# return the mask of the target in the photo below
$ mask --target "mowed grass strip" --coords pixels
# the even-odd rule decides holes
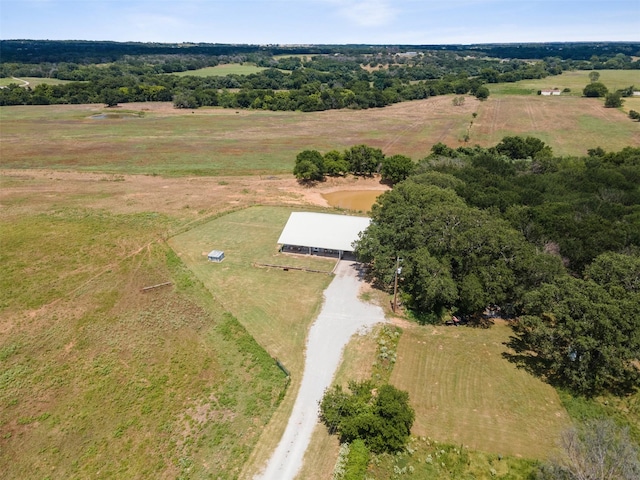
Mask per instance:
[[[507,325],[497,324],[489,329],[477,329],[462,327],[413,327],[405,329],[398,346],[398,358],[390,382],[409,393],[411,403],[416,412],[416,420],[412,430],[412,434],[491,453],[545,459],[554,453],[561,431],[570,424],[569,418],[553,388],[513,365],[502,357],[510,331]]]
[[[327,274],[253,266],[256,262],[309,268],[314,270],[331,271],[337,260],[318,257],[295,256],[278,253],[277,240],[293,209],[276,207],[252,207],[228,214],[170,239],[170,244],[180,257],[217,300],[229,311],[235,315],[257,341],[272,355],[279,358],[298,380],[301,376],[304,366],[304,351],[308,329],[322,302],[322,292],[333,278]],[[225,260],[218,264],[207,261],[207,253],[214,249],[225,251]]]

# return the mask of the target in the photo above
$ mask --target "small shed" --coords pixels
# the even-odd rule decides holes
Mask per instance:
[[[223,261],[224,257],[224,252],[219,250],[212,250],[208,255],[208,259],[209,261],[219,263]]]

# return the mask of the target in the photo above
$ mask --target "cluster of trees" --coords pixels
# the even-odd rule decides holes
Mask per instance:
[[[361,144],[351,147],[342,153],[336,150],[330,151],[323,155],[318,150],[304,150],[297,155],[293,173],[300,181],[309,182],[323,181],[327,175],[332,176],[343,176],[349,173],[358,176],[371,176],[375,173],[381,173],[383,181],[394,184],[407,178],[414,170],[416,165],[411,158],[401,155],[385,156],[380,149]]]
[[[422,321],[437,322],[454,312],[477,320],[490,305],[519,318],[513,333],[514,359],[553,382],[585,395],[628,391],[638,385],[640,374],[637,364],[640,347],[640,191],[640,149],[630,147],[610,154],[599,148],[591,150],[585,158],[554,158],[552,150],[537,138],[506,137],[493,148],[467,147],[452,149],[442,144],[435,145],[430,156],[419,162],[413,174],[380,197],[371,212],[372,223],[356,244],[356,255],[368,265],[371,277],[383,287],[391,288],[398,260],[402,265],[400,288],[405,305]]]
[[[597,81],[600,75],[596,72],[592,72],[590,75],[592,82],[583,88],[583,95],[586,97],[598,98],[603,97],[605,98],[605,107],[610,108],[618,108],[622,106],[624,101],[623,98],[632,96],[635,89],[633,85],[623,89],[619,89],[613,92],[609,92],[608,88],[602,83]]]
[[[0,41],[3,54],[0,64],[0,77],[41,77],[72,81],[68,84],[27,88],[16,85],[0,90],[0,105],[87,103],[105,103],[109,105],[137,101],[173,101],[177,108],[197,108],[203,106],[281,110],[315,111],[342,108],[371,108],[443,94],[470,94],[484,100],[490,94],[485,83],[508,82],[556,75],[569,68],[639,68],[640,62],[625,53],[634,49],[634,44],[611,44],[605,50],[594,44],[590,60],[581,59],[578,66],[571,64],[570,50],[582,51],[585,45],[567,44],[564,50],[551,44],[542,49],[547,56],[536,62],[520,60],[523,56],[503,57],[507,53],[517,53],[502,46],[306,46],[296,47],[194,44],[149,44],[105,42],[44,42],[26,41]],[[263,72],[249,75],[228,75],[223,77],[175,76],[169,74],[222,64],[246,62],[266,68]],[[520,55],[531,48],[523,45]],[[290,57],[274,57],[288,52]]]
[[[320,404],[320,419],[327,427],[330,433],[339,435],[341,443],[350,443],[358,441],[362,441],[369,450],[375,453],[392,452],[400,451],[404,446],[409,436],[415,417],[415,412],[409,404],[408,393],[400,390],[389,384],[377,386],[371,381],[350,381],[346,392],[339,384],[326,392]]]

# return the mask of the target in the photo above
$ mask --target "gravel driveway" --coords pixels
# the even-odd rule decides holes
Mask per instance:
[[[359,277],[358,264],[350,261],[340,261],[335,272],[336,276],[324,293],[325,300],[321,312],[310,329],[307,341],[305,367],[300,389],[285,431],[267,466],[257,478],[265,480],[293,480],[303,464],[303,458],[311,437],[312,432],[318,421],[318,405],[325,391],[329,387],[341,360],[343,348],[354,334],[367,330],[375,324],[386,321],[381,308],[361,301],[358,297],[362,280]]]

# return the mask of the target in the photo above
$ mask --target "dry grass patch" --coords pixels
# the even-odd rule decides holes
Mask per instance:
[[[569,97],[512,96],[495,96],[482,103],[478,110],[478,114],[470,133],[470,143],[486,146],[498,144],[505,135],[536,136],[552,147],[555,155],[586,155],[588,149],[600,146],[608,151],[617,151],[627,146],[640,146],[640,131],[637,127],[637,123],[631,121],[623,111],[616,109],[604,108],[602,100],[597,99]]]
[[[502,357],[510,331],[509,326],[498,324],[489,329],[477,329],[461,327],[420,327],[406,328],[400,339],[397,362],[390,381],[399,388],[408,391],[412,405],[416,411],[416,420],[412,430],[413,435],[430,437],[439,441],[465,446],[472,449],[500,454],[545,459],[553,452],[562,429],[569,425],[569,419],[554,389],[515,366]]]

